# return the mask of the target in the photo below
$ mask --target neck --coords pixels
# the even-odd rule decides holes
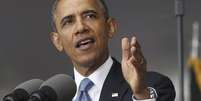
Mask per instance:
[[[104,62],[108,59],[109,55],[110,54],[106,54],[108,55],[102,56],[102,58],[94,60],[93,62],[92,60],[92,64],[87,66],[82,66],[74,64],[76,70],[82,75],[86,77],[90,75],[91,74],[96,70],[103,64],[104,64]]]

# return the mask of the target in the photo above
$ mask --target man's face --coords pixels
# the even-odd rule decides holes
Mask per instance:
[[[101,62],[104,58],[108,56],[108,39],[112,37],[116,29],[116,28],[114,20],[109,19],[105,19],[104,10],[103,5],[101,4],[99,0],[60,0],[57,7],[55,15],[55,19],[56,27],[58,32],[52,34],[52,39],[54,44],[59,51],[65,51],[71,59],[72,61],[75,66],[81,66],[88,67],[93,66],[99,64],[98,62]]]

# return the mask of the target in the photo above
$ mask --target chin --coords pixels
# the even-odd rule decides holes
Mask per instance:
[[[79,57],[78,61],[77,62],[80,66],[88,68],[91,67],[95,66],[97,63],[96,62],[98,58],[96,57],[98,56],[94,56],[86,55],[88,56],[83,56]]]

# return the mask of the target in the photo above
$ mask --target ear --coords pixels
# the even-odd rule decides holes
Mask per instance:
[[[108,34],[109,38],[111,38],[116,34],[117,30],[117,23],[115,19],[110,17],[111,18],[108,18],[107,22],[109,30],[108,28]]]
[[[50,38],[54,45],[60,53],[61,52],[63,51],[63,47],[61,38],[59,34],[60,33],[52,32],[50,34]]]

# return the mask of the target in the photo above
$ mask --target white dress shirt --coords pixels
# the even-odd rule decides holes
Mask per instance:
[[[74,68],[74,72],[75,82],[77,86],[77,90],[75,95],[73,99],[73,101],[75,101],[75,99],[77,95],[79,87],[79,86],[81,82],[84,78],[89,78],[94,84],[92,88],[88,91],[88,93],[91,99],[91,101],[99,101],[100,97],[100,96],[104,82],[112,66],[113,62],[112,58],[110,57],[112,56],[109,56],[105,63],[100,66],[100,67],[87,77],[85,77],[82,75]],[[137,100],[133,99],[133,101],[154,101],[157,99],[151,99],[141,100]]]

